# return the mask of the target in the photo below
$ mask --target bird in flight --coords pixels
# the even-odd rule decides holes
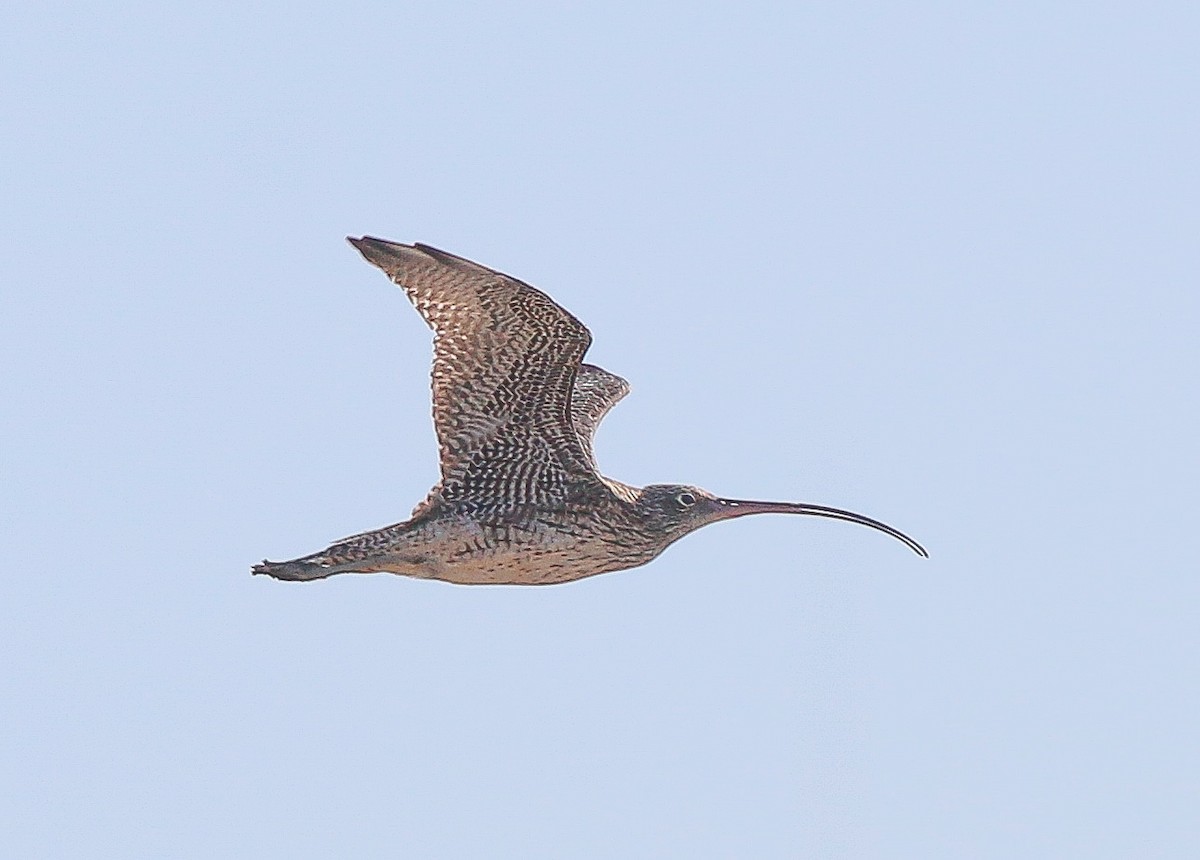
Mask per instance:
[[[405,522],[345,538],[319,552],[284,562],[265,561],[251,570],[280,580],[309,581],[344,573],[385,572],[462,584],[555,584],[646,564],[677,540],[707,524],[752,514],[779,513],[810,515],[858,523],[891,535],[922,556],[929,556],[919,543],[889,525],[853,512],[815,504],[735,500],[717,497],[693,485],[661,484],[637,488],[601,475],[591,445],[598,423],[630,390],[625,379],[582,361],[592,339],[586,327],[544,293],[519,280],[435,248],[365,237],[347,240],[404,291],[434,333],[432,381],[433,418],[439,443],[441,479]]]

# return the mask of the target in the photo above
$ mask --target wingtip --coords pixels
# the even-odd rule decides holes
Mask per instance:
[[[371,236],[364,236],[360,237],[346,236],[347,240],[368,262],[389,273],[404,261],[411,258],[413,251],[412,246],[386,240]]]
[[[422,243],[405,244],[370,236],[355,237],[347,236],[347,240],[370,263],[394,276],[399,267],[419,263],[435,263],[475,274],[498,274],[493,270],[450,253]]]
[[[371,236],[363,236],[359,237],[347,236],[346,239],[350,244],[361,252],[365,253],[366,249],[381,249],[398,246],[398,244],[390,241]]]

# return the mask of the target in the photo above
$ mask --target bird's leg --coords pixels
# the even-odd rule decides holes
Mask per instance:
[[[291,581],[308,581],[325,578],[344,571],[344,566],[337,566],[329,564],[321,564],[303,559],[297,559],[292,561],[278,562],[271,562],[266,560],[252,568],[252,574],[265,574],[280,580]]]
[[[433,559],[426,555],[411,553],[384,553],[350,562],[334,563],[326,556],[320,554],[283,562],[271,562],[266,560],[252,568],[252,574],[265,574],[280,580],[291,581],[309,581],[326,578],[341,573],[374,573],[385,572],[422,578],[435,578],[441,566]]]

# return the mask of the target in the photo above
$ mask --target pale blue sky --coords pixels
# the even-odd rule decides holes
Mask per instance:
[[[330,5],[22,4],[0,31],[0,404],[0,537],[0,855],[7,857],[721,857],[1200,857],[1200,585],[1197,532],[1200,233],[1200,15],[1192,4],[785,4],[475,5],[442,3]],[[540,285],[593,329],[591,358],[634,384],[597,437],[602,468],[626,482],[689,481],[724,495],[809,501],[854,508],[912,533],[932,551],[927,562],[880,534],[833,521],[763,516],[701,530],[647,567],[552,589],[466,588],[380,576],[291,585],[248,575],[251,563],[310,552],[341,536],[403,519],[437,475],[427,387],[429,334],[404,298],[342,241],[360,233],[439,245]]]

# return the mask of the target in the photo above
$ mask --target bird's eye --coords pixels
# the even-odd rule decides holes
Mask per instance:
[[[690,492],[685,491],[679,493],[676,497],[676,501],[680,506],[685,508],[690,507],[696,503],[696,498],[694,494]]]

